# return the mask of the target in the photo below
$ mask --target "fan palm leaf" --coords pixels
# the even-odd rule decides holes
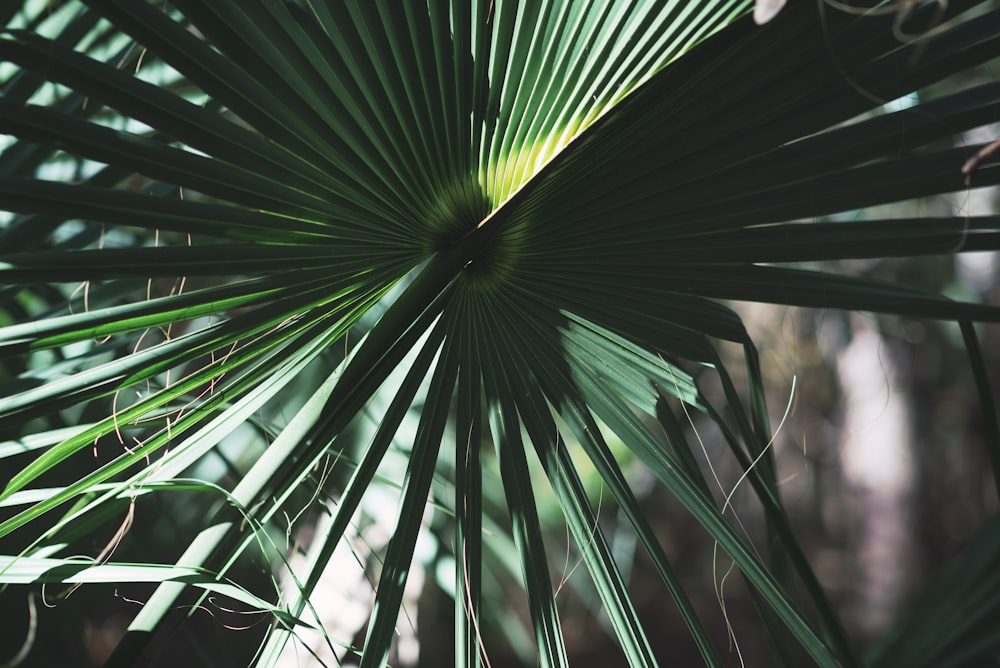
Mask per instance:
[[[160,583],[108,665],[133,665],[187,584],[217,592],[239,557],[258,546],[330,452],[355,454],[316,557],[284,601],[241,593],[276,615],[259,661],[271,663],[310,619],[309,598],[396,442],[407,444],[395,528],[385,552],[360,665],[385,666],[429,496],[454,514],[456,663],[480,664],[484,560],[494,547],[484,533],[484,465],[497,465],[541,666],[568,663],[535,498],[532,449],[556,495],[629,665],[656,665],[654,653],[580,477],[572,452],[584,451],[647,549],[710,666],[723,663],[626,482],[606,438],[624,442],[738,565],[773,628],[785,628],[819,666],[861,663],[788,525],[767,447],[771,439],[755,352],[741,319],[723,300],[746,300],[976,322],[1000,321],[995,306],[954,301],[925,290],[816,269],[825,260],[1000,249],[1000,217],[965,215],[816,223],[818,217],[967,188],[960,166],[982,146],[951,148],[958,133],[998,120],[1000,86],[988,83],[925,99],[894,113],[871,113],[890,101],[982,64],[1000,52],[1000,13],[972,0],[864,16],[798,3],[758,28],[744,0],[689,2],[324,2],[87,0],[83,2],[10,4],[0,44],[0,131],[9,137],[0,159],[0,208],[10,213],[0,234],[3,376],[0,416],[9,470],[2,493],[0,582],[68,581],[70,572],[44,570],[73,527],[187,484],[186,472],[256,416],[285,406],[294,418],[268,421],[274,439],[229,491],[206,484],[201,493],[224,498],[168,572],[98,566],[102,582],[142,577]],[[768,561],[728,522],[694,462],[673,408],[678,401],[716,419],[762,502],[778,546]],[[714,347],[717,339],[745,347],[752,399],[745,407]],[[692,362],[712,368],[725,386],[733,426],[704,398],[690,372]],[[976,187],[1000,183],[1000,162],[987,155],[971,177]],[[70,461],[91,448],[103,454],[84,475],[73,473]],[[371,434],[359,439],[355,426],[374,405],[382,406]],[[925,27],[932,39],[897,40],[903,21]],[[800,581],[816,614],[811,617],[787,591]]]

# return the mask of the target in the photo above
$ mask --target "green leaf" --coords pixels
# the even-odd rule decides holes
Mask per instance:
[[[333,554],[398,456],[409,457],[389,484],[400,491],[398,514],[379,573],[361,664],[386,666],[419,531],[432,530],[453,569],[456,665],[485,664],[502,587],[522,586],[540,665],[565,666],[571,654],[548,568],[541,492],[550,484],[627,663],[656,665],[654,636],[630,599],[627,571],[600,529],[580,474],[592,466],[641,543],[708,665],[722,665],[711,627],[632,491],[624,459],[641,463],[739,567],[763,618],[764,638],[791,664],[800,646],[820,666],[861,664],[813,570],[781,495],[767,403],[767,371],[733,300],[959,321],[988,421],[990,456],[999,449],[985,363],[972,326],[1000,319],[997,305],[948,299],[930,280],[921,288],[854,274],[842,261],[1000,250],[998,216],[916,206],[892,213],[878,207],[967,190],[961,165],[982,150],[972,182],[978,187],[1000,183],[1000,154],[964,138],[997,119],[1000,84],[981,81],[1000,46],[1000,12],[981,0],[888,4],[855,13],[828,3],[792,3],[764,27],[752,23],[750,0],[602,3],[498,0],[406,2],[68,0],[62,4],[24,0],[0,7],[0,459],[5,465],[0,532],[5,552],[25,555],[23,578],[73,578],[82,566],[50,556],[106,523],[127,499],[192,488],[228,499],[218,514],[184,520],[172,567],[151,564],[89,565],[103,582],[142,577],[161,584],[110,662],[121,667],[144,661],[144,647],[186,585],[217,593],[257,553],[275,570],[286,570],[289,554],[270,540],[319,511],[332,517],[305,570],[288,574],[294,592],[256,605],[279,617],[256,661],[271,666],[287,653]],[[729,523],[727,503],[714,498],[674,406],[711,423],[759,501],[769,543],[766,561]],[[950,652],[956,663],[987,656],[996,643],[974,623],[991,610],[949,571],[943,582],[968,596],[970,627],[933,638],[934,605],[922,606],[874,656],[884,663],[910,641],[925,662]],[[734,369],[715,341],[742,345],[745,369]],[[354,468],[316,481],[315,470],[333,456]],[[981,574],[991,550],[977,545],[963,564]],[[428,499],[441,513],[424,523]]]

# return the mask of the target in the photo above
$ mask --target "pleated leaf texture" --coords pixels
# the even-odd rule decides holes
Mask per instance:
[[[503,561],[522,586],[539,666],[568,665],[553,579],[563,557],[546,552],[536,495],[554,493],[601,611],[629,666],[669,663],[656,655],[580,470],[594,471],[658,572],[708,666],[728,665],[726,643],[708,633],[625,478],[619,443],[666,487],[743,574],[775,637],[822,666],[863,665],[790,527],[770,454],[771,431],[756,352],[732,300],[960,321],[975,360],[974,322],[1000,321],[1000,309],[905,285],[822,271],[823,261],[944,254],[1000,249],[998,216],[887,217],[875,206],[1000,182],[1000,163],[986,145],[960,145],[962,132],[1000,121],[1000,83],[967,85],[944,95],[928,87],[988,62],[1000,52],[1000,15],[989,2],[900,3],[868,12],[797,1],[760,27],[744,0],[608,1],[89,0],[0,4],[0,211],[0,462],[0,583],[95,583],[157,582],[107,666],[154,665],[149,642],[179,601],[223,595],[266,613],[269,625],[254,664],[275,665],[305,637],[325,634],[309,600],[377,488],[394,492],[391,536],[375,567],[368,631],[352,648],[363,667],[388,663],[417,544],[434,513],[442,550],[451,552],[456,665],[483,665],[489,584]],[[765,511],[773,559],[759,553],[710,493],[684,425],[687,410],[716,422]],[[123,518],[156,516],[154,499],[189,493],[205,503],[170,562],[123,562],[101,548]],[[288,589],[277,590],[296,513],[320,510],[330,516]],[[996,657],[996,631],[971,642],[957,631],[925,646],[904,665],[934,665],[958,643]],[[275,585],[268,594],[235,579],[236,563],[263,554]],[[750,392],[739,392],[717,351],[720,342],[733,342],[744,352]],[[908,629],[927,640],[927,616],[900,627],[896,649],[873,657],[874,665],[898,665]],[[253,439],[267,445],[212,479],[205,461],[237,461]],[[725,387],[726,406],[711,406],[693,372]],[[996,525],[985,532],[978,569],[987,571]],[[83,561],[75,544],[90,531],[102,537]],[[387,472],[386,461],[402,453],[403,467]],[[350,637],[326,637],[329,646],[352,645]],[[896,110],[884,106],[919,90]],[[851,222],[829,215],[861,211]],[[998,607],[994,582],[986,610]]]

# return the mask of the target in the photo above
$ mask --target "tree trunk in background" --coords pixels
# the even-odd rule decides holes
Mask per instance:
[[[840,458],[843,479],[853,499],[843,506],[847,516],[843,518],[856,559],[856,568],[849,593],[851,602],[847,617],[857,624],[856,633],[867,639],[873,638],[894,619],[906,595],[917,565],[913,560],[916,549],[912,498],[916,490],[916,471],[912,425],[912,401],[909,390],[873,322],[857,315],[851,321],[852,341],[839,355],[837,366],[844,399],[843,436]]]

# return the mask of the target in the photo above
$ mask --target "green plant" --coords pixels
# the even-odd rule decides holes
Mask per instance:
[[[529,444],[550,482],[630,665],[656,662],[571,455],[582,449],[648,550],[709,665],[723,665],[612,456],[609,435],[627,445],[739,566],[779,647],[789,635],[820,666],[861,664],[790,528],[767,446],[771,438],[756,353],[738,315],[717,300],[742,300],[887,313],[962,322],[986,407],[992,405],[971,322],[1000,320],[1000,310],[894,284],[819,271],[799,263],[998,249],[997,216],[811,222],[816,217],[967,188],[960,168],[980,147],[950,147],[958,133],[998,120],[1000,84],[979,85],[889,114],[870,111],[990,60],[1000,49],[1000,15],[985,2],[954,1],[858,15],[796,2],[764,28],[750,22],[748,2],[348,2],[237,0],[11,2],[2,7],[0,130],[11,137],[0,160],[0,206],[11,213],[0,236],[4,368],[0,418],[5,466],[0,583],[134,580],[159,582],[108,665],[131,665],[185,586],[224,594],[274,614],[259,660],[267,664],[309,623],[309,596],[390,451],[405,443],[397,522],[385,552],[361,664],[385,665],[428,496],[454,518],[456,663],[479,665],[484,552],[483,467],[498,467],[541,665],[563,665],[565,653],[529,472]],[[72,541],[156,498],[190,489],[200,499],[222,499],[173,565],[78,562],[65,558]],[[767,518],[769,554],[763,559],[723,515],[691,452],[679,413],[681,403],[714,419],[759,498]],[[252,593],[226,579],[243,554],[263,553],[279,570],[286,555],[277,534],[316,492],[334,512],[330,527],[294,595]],[[240,437],[248,424],[270,443],[231,486],[191,478],[192,467]],[[980,628],[971,608],[951,635],[932,636],[908,665],[933,665],[958,642],[976,650],[963,666],[998,654],[997,631]],[[741,398],[712,340],[742,345],[750,378],[748,403]],[[725,389],[726,409],[711,406],[689,373],[695,364],[712,370]],[[935,611],[898,630],[903,643],[874,657],[874,665],[892,665]],[[334,490],[319,490],[315,472],[329,467],[331,453],[354,466]],[[994,522],[966,560],[985,578],[998,529]],[[977,187],[1000,182],[996,156],[985,156],[971,177]],[[964,600],[982,615],[997,611],[998,587],[990,583],[987,602]],[[360,428],[373,404],[379,406],[373,429]],[[479,451],[483,441],[495,443],[495,458]]]

